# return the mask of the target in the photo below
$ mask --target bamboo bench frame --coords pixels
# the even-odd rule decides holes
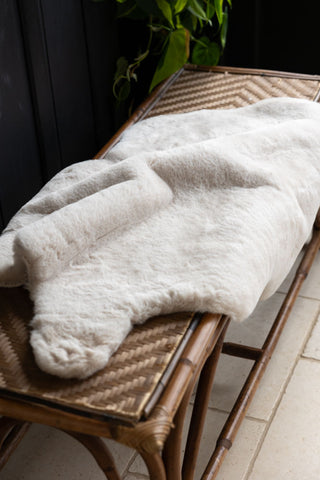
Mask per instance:
[[[230,448],[273,352],[299,292],[320,247],[320,213],[318,212],[311,241],[307,245],[301,262],[277,316],[261,348],[223,342],[230,320],[225,315],[210,313],[189,315],[188,326],[184,331],[181,342],[175,345],[173,354],[161,377],[153,386],[152,394],[135,421],[91,408],[82,409],[76,404],[70,406],[56,401],[30,395],[22,389],[0,387],[0,412],[3,416],[0,421],[0,468],[4,465],[26,432],[30,423],[40,423],[60,429],[77,439],[91,452],[108,480],[121,480],[109,449],[100,437],[110,438],[136,449],[145,461],[151,480],[189,480],[193,479],[207,409],[216,369],[221,353],[255,361],[252,368],[220,434],[201,480],[207,480],[216,478],[223,459]],[[310,81],[315,89],[314,100],[318,102],[320,77],[276,72],[218,67],[206,68],[187,66],[162,85],[142,105],[99,153],[95,158],[102,158],[118,140],[124,130],[130,125],[151,114],[166,101],[166,96],[170,90],[184,74],[200,73],[247,76]],[[190,398],[197,382],[197,390],[183,462],[181,458],[182,440],[182,431]]]

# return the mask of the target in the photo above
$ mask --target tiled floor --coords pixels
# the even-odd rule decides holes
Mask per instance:
[[[218,480],[320,480],[320,267],[320,254],[306,281],[276,350],[231,450],[218,476]],[[58,479],[79,480],[101,480],[105,478],[85,449],[67,435],[46,427],[34,425],[0,475],[0,480],[54,480]],[[240,388],[241,381],[250,368],[250,362],[229,357],[223,357],[216,380],[216,389],[211,399],[204,436],[204,446],[200,461],[200,467],[205,464],[218,432]],[[288,287],[287,280],[273,297],[259,306],[253,316],[242,325],[233,325],[229,330],[228,340],[245,342],[256,346],[263,341],[264,335],[270,324],[270,315],[275,313],[281,302]],[[129,449],[112,443],[111,447],[125,480],[148,479],[147,472],[142,460]],[[196,479],[200,478],[198,469]]]

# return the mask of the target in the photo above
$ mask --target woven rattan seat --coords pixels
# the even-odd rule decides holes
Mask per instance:
[[[113,356],[106,368],[85,380],[66,380],[46,374],[37,367],[28,340],[28,324],[32,317],[32,304],[25,289],[0,289],[1,367],[0,389],[9,396],[14,392],[28,398],[48,404],[57,403],[80,412],[90,411],[107,416],[118,417],[129,423],[134,423],[141,418],[144,408],[182,340],[186,333],[193,317],[191,313],[171,315],[169,319],[165,317],[155,318],[136,328]]]
[[[29,325],[33,307],[26,290],[22,288],[0,289],[0,412],[3,416],[0,427],[1,465],[5,463],[26,430],[29,422],[43,423],[67,431],[84,444],[92,452],[107,478],[114,480],[121,479],[108,450],[98,437],[111,438],[136,449],[143,457],[153,480],[166,480],[191,479],[195,464],[210,391],[219,356],[222,352],[256,361],[234,408],[220,436],[215,450],[202,479],[215,478],[223,457],[232,444],[233,439],[277,341],[301,285],[320,246],[320,232],[316,227],[314,234],[279,314],[262,348],[247,347],[222,343],[229,319],[219,314],[202,314],[183,312],[151,319],[144,324],[135,327],[104,369],[86,380],[63,380],[44,373],[35,364],[29,341]],[[172,77],[153,94],[99,153],[96,158],[102,158],[117,141],[124,128],[143,118],[166,113],[186,112],[203,108],[233,108],[247,105],[268,97],[289,96],[317,101],[319,96],[320,77],[274,72],[219,68],[205,69],[188,66]],[[180,463],[181,435],[188,403],[195,384],[199,381],[198,390],[183,469]]]

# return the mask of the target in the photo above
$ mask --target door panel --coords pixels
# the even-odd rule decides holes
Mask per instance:
[[[23,41],[20,26],[19,14],[16,3],[11,0],[0,0],[1,13],[0,18],[0,145],[1,158],[0,163],[0,199],[4,226],[18,208],[34,194],[40,187],[42,183],[42,176],[38,142],[36,133],[34,117],[24,53]]]
[[[21,205],[27,201],[56,173],[69,164],[91,158],[115,131],[114,106],[112,91],[113,72],[117,55],[117,28],[115,20],[115,4],[111,2],[93,2],[89,0],[11,0],[0,0],[0,147],[1,151],[0,170],[0,228],[4,227]]]

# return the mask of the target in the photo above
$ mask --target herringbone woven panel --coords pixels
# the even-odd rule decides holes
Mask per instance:
[[[273,97],[292,97],[313,100],[316,93],[319,87],[319,81],[274,76],[254,75],[246,75],[235,73],[197,72],[185,70],[172,85],[159,102],[152,109],[147,116],[152,116],[170,113],[181,113],[205,108],[210,109],[218,108],[223,109],[240,107],[251,104],[263,99]]]
[[[127,338],[116,353],[112,356],[106,368],[85,380],[63,380],[44,373],[36,366],[28,339],[29,335],[28,324],[32,317],[32,305],[25,290],[18,288],[14,289],[0,289],[0,389],[59,403],[70,406],[125,418],[129,421],[135,421],[140,418],[143,408],[149,399],[182,339],[193,317],[192,313],[183,313],[151,319],[143,325],[137,326]]]

